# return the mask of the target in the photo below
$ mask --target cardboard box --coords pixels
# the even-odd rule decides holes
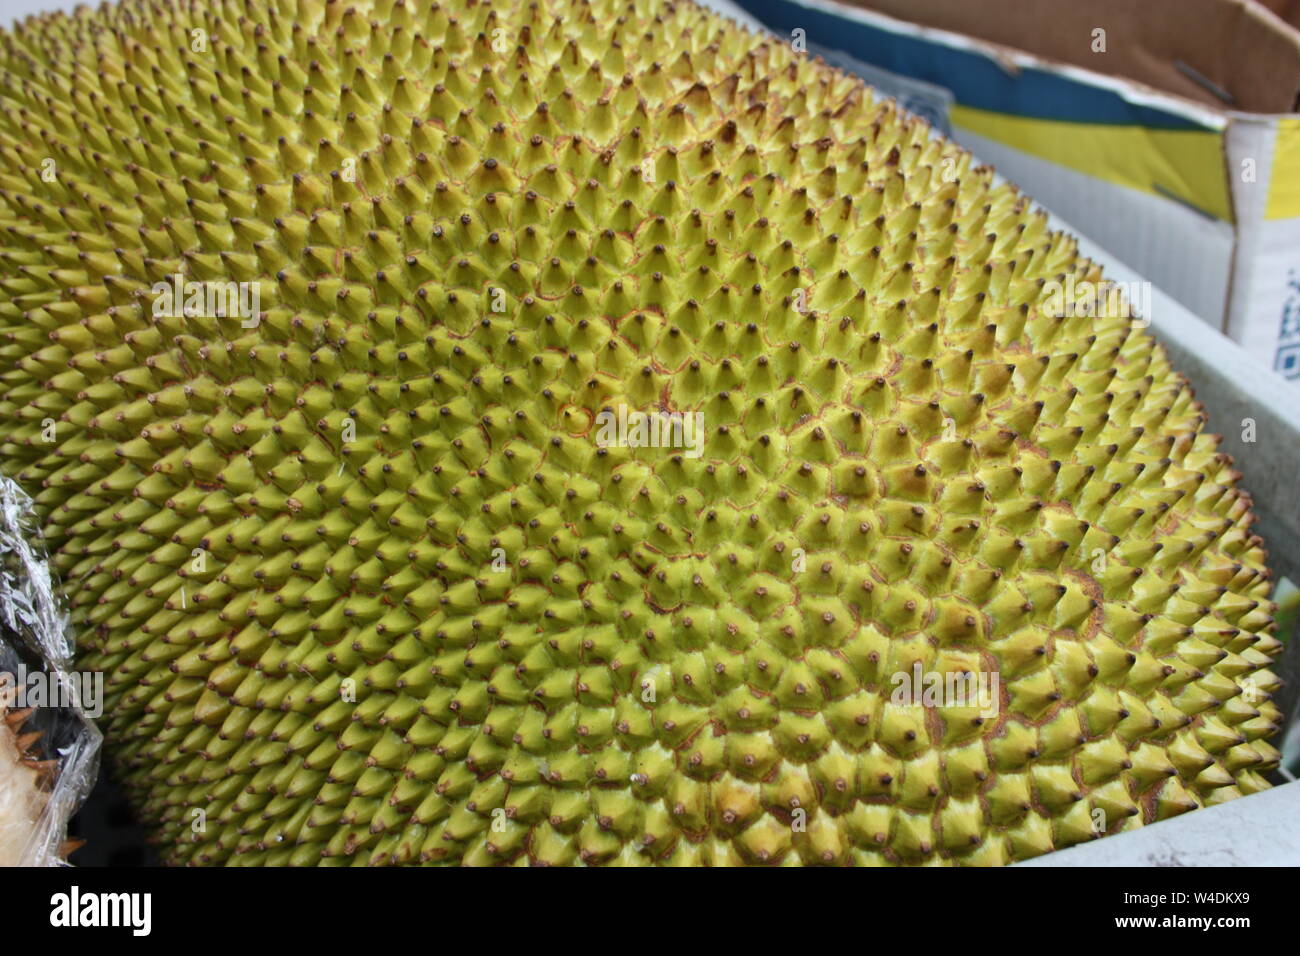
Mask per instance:
[[[1057,212],[1282,376],[1300,380],[1300,31],[1252,0],[1007,0],[739,0],[742,6],[775,33],[871,81],[989,163],[1043,205]],[[1300,18],[1300,2],[1270,0],[1280,13]]]
[[[1285,21],[1300,28],[1300,0],[1257,0]]]

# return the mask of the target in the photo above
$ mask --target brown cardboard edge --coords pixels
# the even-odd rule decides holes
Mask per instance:
[[[916,26],[940,30],[1019,54],[1028,54],[1049,64],[1073,67],[1185,100],[1205,108],[1267,114],[1295,113],[1300,92],[1300,31],[1254,0],[1121,0],[1092,0],[1082,5],[1069,0],[983,0],[976,6],[967,0],[827,0]],[[1104,60],[1090,50],[1091,30],[1098,26],[1106,28],[1107,51]],[[1232,96],[1229,102],[1211,91],[1222,87]]]
[[[1025,65],[1050,70],[1068,70],[1104,81],[1108,88],[1122,87],[1150,99],[1167,102],[1175,107],[1194,114],[1213,114],[1220,118],[1225,128],[1231,120],[1232,109],[1219,101],[1207,102],[1152,86],[1139,80],[1116,76],[1052,59],[1035,52],[1009,46],[949,29],[921,24],[882,12],[856,0],[815,0],[821,5],[870,15],[895,26],[899,32],[911,32],[925,39],[978,52],[997,62],[1007,73],[1018,73]]]

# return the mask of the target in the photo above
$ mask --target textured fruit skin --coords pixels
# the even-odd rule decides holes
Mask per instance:
[[[106,734],[126,784],[172,862],[246,864],[1007,863],[1195,808],[1259,790],[1275,760],[1270,584],[1247,498],[1192,394],[1149,336],[1123,318],[1048,314],[1045,281],[1102,277],[1020,194],[860,83],[685,3],[232,2],[122,5],[0,33],[0,435],[0,461],[35,497],[76,617],[83,664],[107,672]],[[919,662],[927,672],[994,671],[1002,682],[998,716],[891,703],[891,677]],[[705,413],[704,451],[597,446],[594,416],[617,406]],[[179,273],[195,281],[260,281],[261,321],[153,315],[151,286]]]

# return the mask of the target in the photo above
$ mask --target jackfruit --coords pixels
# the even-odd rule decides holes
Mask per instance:
[[[40,736],[39,732],[23,730],[31,711],[11,708],[12,688],[0,691],[0,866],[17,866],[23,863],[30,838],[37,828],[48,799],[48,786],[51,770],[50,765],[41,761],[32,749]]]
[[[1013,187],[856,79],[683,1],[553,0],[497,5],[476,0],[129,0],[0,32],[0,462],[34,496],[72,607],[83,665],[107,674],[105,729],[123,782],[171,862],[197,864],[1002,864],[1260,790],[1275,763],[1270,584],[1250,505],[1189,387],[1070,239]],[[992,685],[983,698],[954,693],[975,678]]]

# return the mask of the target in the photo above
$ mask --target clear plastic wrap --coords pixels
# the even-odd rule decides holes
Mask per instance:
[[[10,848],[9,865],[56,866],[65,864],[60,851],[66,839],[68,821],[90,792],[97,776],[101,734],[90,718],[102,705],[102,678],[77,672],[73,663],[74,646],[63,600],[52,573],[31,500],[15,482],[0,476],[0,713],[31,710],[19,727],[23,737],[40,733],[28,746],[31,760],[40,764],[39,771],[19,770],[9,777],[11,789],[26,785],[28,779],[41,778],[43,795],[31,805],[40,809],[35,821],[8,817],[8,833],[0,833],[0,843]],[[12,758],[14,736],[8,740]]]

